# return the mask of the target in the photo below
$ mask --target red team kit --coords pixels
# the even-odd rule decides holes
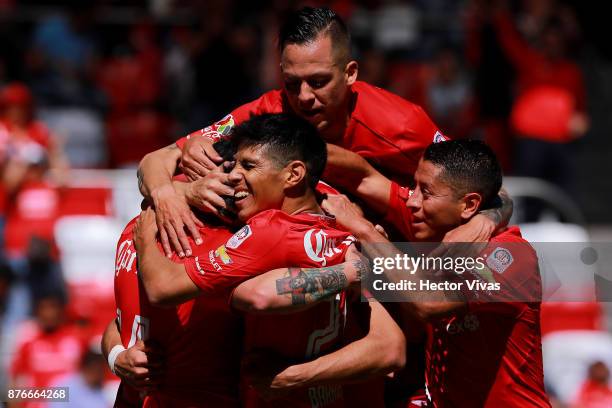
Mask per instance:
[[[193,246],[193,257],[173,260],[184,264],[185,271],[202,292],[200,296],[175,308],[161,309],[150,305],[137,275],[137,262],[132,236],[133,220],[125,229],[118,244],[115,277],[115,292],[123,346],[130,347],[138,337],[159,342],[168,357],[163,389],[146,396],[145,407],[163,406],[188,407],[202,399],[215,402],[213,406],[347,407],[343,387],[325,386],[300,390],[272,403],[261,400],[251,388],[240,386],[240,358],[244,352],[265,349],[295,361],[304,361],[337,349],[343,344],[348,305],[346,293],[297,313],[269,316],[242,315],[231,308],[232,291],[244,281],[272,269],[291,266],[318,267],[342,263],[346,249],[354,242],[354,237],[336,227],[333,218],[311,214],[289,215],[278,210],[267,210],[251,218],[242,228],[234,232],[225,227],[206,226],[200,229],[204,244]],[[427,371],[425,375],[429,396],[445,406],[550,406],[543,391],[541,361],[532,362],[534,357],[541,359],[541,338],[528,335],[539,327],[539,304],[517,301],[504,303],[469,302],[467,312],[429,325],[430,335],[426,349]],[[332,142],[366,158],[393,181],[386,220],[396,228],[405,240],[410,240],[410,211],[405,204],[411,191],[405,185],[411,182],[421,156],[430,143],[448,140],[420,107],[379,88],[358,81],[351,87],[352,99],[350,119],[343,138]],[[218,122],[177,141],[181,149],[189,137],[206,137],[215,140],[228,136],[232,128],[256,114],[290,112],[282,91],[276,90],[238,108]],[[507,251],[511,261],[503,271],[492,269],[496,276],[508,284],[540,286],[535,253],[513,257],[503,243],[525,243],[517,228],[510,228],[493,237],[486,251]],[[138,393],[123,384],[117,399],[117,406],[131,406],[138,398]],[[469,372],[487,373],[490,384],[470,382]],[[507,339],[510,344],[510,353],[499,352]],[[517,393],[515,384],[521,384]]]

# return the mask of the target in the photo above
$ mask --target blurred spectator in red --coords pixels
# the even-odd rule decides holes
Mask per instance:
[[[433,78],[427,83],[427,110],[438,125],[454,138],[464,138],[468,135],[475,121],[472,94],[470,81],[461,69],[459,60],[455,52],[451,48],[443,47],[438,52],[433,62]]]
[[[50,167],[60,170],[66,169],[61,151],[46,126],[42,123],[34,119],[32,97],[27,87],[19,83],[14,83],[5,87],[0,94],[1,115],[0,120],[6,131],[0,133],[0,151],[2,155],[2,181],[5,197],[8,197],[7,208],[6,245],[8,258],[21,258],[27,255],[31,238],[35,236],[50,243],[53,239],[53,225],[59,213],[59,194],[56,188],[45,178]]]
[[[153,109],[147,108],[139,108],[139,109],[123,113],[111,113],[107,119],[107,141],[109,146],[110,164],[113,168],[121,167],[136,166],[145,154],[158,149],[171,143],[171,138],[173,123],[169,117]]]
[[[42,155],[47,156],[50,166],[54,171],[57,181],[61,182],[65,170],[67,166],[59,141],[49,130],[45,124],[35,119],[33,97],[27,86],[18,82],[14,82],[4,87],[0,92],[0,162],[3,166],[3,183],[10,195],[19,188],[26,168],[29,163],[41,161]]]
[[[515,166],[516,175],[542,178],[569,189],[572,175],[572,155],[568,148],[568,143],[584,135],[590,125],[586,111],[586,98],[582,75],[579,66],[567,57],[566,38],[560,20],[554,17],[548,20],[538,35],[534,46],[529,45],[518,32],[508,12],[501,7],[497,7],[492,14],[498,40],[517,73],[516,86],[516,97],[511,116],[512,125],[518,137]]]
[[[75,328],[65,321],[65,300],[61,294],[55,293],[49,293],[37,299],[35,306],[35,322],[25,322],[18,334],[18,343],[10,371],[12,386],[17,387],[46,387],[51,386],[61,378],[78,370],[80,360],[84,350],[84,345]]]
[[[106,378],[105,371],[108,363],[99,350],[90,350],[85,352],[81,360],[79,372],[70,375],[58,382],[53,386],[62,387],[68,387],[69,391],[69,401],[63,405],[67,407],[82,408],[80,407],[95,408],[107,408],[109,404],[105,397],[103,386]]]
[[[97,71],[97,77],[98,83],[108,96],[111,113],[124,113],[142,106],[153,106],[158,102],[163,84],[162,79],[162,55],[156,41],[157,33],[155,25],[149,21],[144,21],[130,28],[127,44],[114,50],[115,55],[102,62]]]
[[[573,408],[608,408],[612,406],[612,388],[609,383],[610,381],[610,372],[605,363],[599,361],[590,365],[588,369],[587,379],[582,385],[578,394],[572,405]]]

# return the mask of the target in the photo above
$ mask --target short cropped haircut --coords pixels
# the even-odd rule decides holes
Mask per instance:
[[[278,45],[281,55],[286,45],[291,44],[303,45],[314,42],[321,34],[325,35],[329,35],[332,42],[332,47],[336,55],[336,61],[342,64],[346,64],[350,59],[351,52],[350,37],[347,27],[343,20],[332,10],[328,8],[319,8],[305,7],[293,13],[292,13],[281,27],[279,32]]]
[[[450,186],[459,197],[472,192],[481,193],[483,200],[480,208],[488,208],[494,203],[502,184],[502,173],[500,165],[492,149],[482,141],[474,140],[453,140],[430,144],[425,151],[422,159],[432,163],[442,169],[440,176],[444,182]]]
[[[297,160],[304,162],[307,170],[307,181],[309,186],[314,189],[319,180],[326,166],[327,156],[326,144],[312,124],[297,116],[283,113],[284,114],[267,114],[255,116],[235,127],[232,132],[232,140],[238,148],[253,147],[265,147],[265,152],[278,168],[284,167],[292,161]]]

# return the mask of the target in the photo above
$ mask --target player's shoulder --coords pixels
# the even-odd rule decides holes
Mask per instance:
[[[352,87],[352,91],[357,95],[352,117],[365,128],[374,133],[392,139],[400,135],[410,135],[414,138],[423,139],[428,144],[435,141],[442,141],[435,138],[446,139],[431,120],[422,107],[399,96],[383,89],[358,80]]]
[[[529,242],[522,237],[519,227],[515,226],[511,226],[492,237],[485,252],[488,266],[500,273],[501,273],[515,262],[523,266],[534,264],[537,265],[537,255],[534,249]]]
[[[248,109],[251,115],[256,115],[268,113],[281,113],[283,110],[283,100],[282,91],[277,89],[278,90],[271,90],[263,94],[258,98],[242,106]]]
[[[424,111],[419,105],[405,99],[398,95],[381,88],[362,81],[356,81],[352,87],[352,91],[357,94],[357,99],[355,109],[360,113],[366,114],[369,111],[385,111],[390,118],[417,117],[423,115],[427,116]],[[365,109],[364,113],[361,108]]]
[[[139,218],[139,216],[136,216],[126,224],[121,234],[121,238],[132,235],[135,227],[135,225]]]
[[[523,243],[528,244],[528,241],[523,238],[519,227],[515,225],[508,227],[492,237],[491,236],[490,243],[500,243],[504,242],[515,243]]]

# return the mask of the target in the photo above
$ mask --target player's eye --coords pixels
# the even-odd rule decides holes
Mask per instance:
[[[308,81],[309,86],[314,89],[318,89],[324,87],[329,81],[329,79],[325,79],[321,78],[323,79],[313,79]]]
[[[293,93],[299,93],[300,83],[301,82],[293,80],[289,80],[284,82],[285,87],[288,92]]]
[[[255,167],[253,163],[249,162],[241,162],[241,167],[245,170],[250,170],[254,168]]]

